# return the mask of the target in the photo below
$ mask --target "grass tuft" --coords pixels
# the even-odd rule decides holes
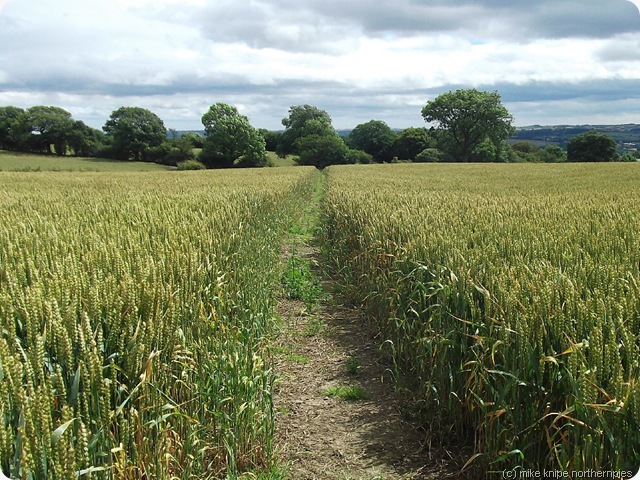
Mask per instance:
[[[349,401],[354,401],[363,400],[369,398],[369,394],[366,390],[359,386],[352,386],[338,385],[327,388],[323,392],[324,395],[332,397],[337,397],[344,400]]]

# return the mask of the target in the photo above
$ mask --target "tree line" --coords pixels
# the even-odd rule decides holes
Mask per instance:
[[[299,164],[322,168],[332,164],[399,162],[540,162],[637,160],[631,155],[619,156],[614,139],[605,134],[588,131],[571,139],[566,152],[555,144],[541,149],[529,142],[508,143],[508,139],[514,134],[513,117],[504,106],[498,93],[463,89],[442,94],[426,104],[420,113],[429,126],[409,128],[396,132],[382,120],[373,120],[358,125],[345,137],[339,135],[333,126],[330,114],[313,105],[298,105],[290,107],[287,117],[282,119],[283,130],[278,132],[255,128],[234,106],[218,102],[202,116],[205,137],[192,133],[179,135],[173,129],[169,136],[163,121],[155,113],[140,107],[121,107],[113,112],[100,131],[72,118],[66,110],[53,106],[35,106],[25,110],[12,106],[0,107],[0,149],[15,151],[153,162],[190,168],[258,167],[268,165],[267,150],[274,151],[280,156],[295,155]]]

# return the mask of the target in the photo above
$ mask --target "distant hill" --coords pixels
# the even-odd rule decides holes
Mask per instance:
[[[175,134],[178,138],[185,134],[190,133],[195,133],[199,135],[204,137],[205,135],[205,131],[203,130],[174,130],[176,131],[167,130],[167,136],[168,138],[172,138],[175,131]]]
[[[624,124],[620,125],[566,125],[544,126],[536,125],[523,127],[519,127],[516,133],[510,140],[511,144],[520,141],[529,141],[539,146],[543,146],[553,144],[566,148],[568,143],[571,138],[578,134],[593,130],[606,134],[612,137],[618,145],[619,150],[626,151],[637,151],[640,147],[640,125],[636,124]]]

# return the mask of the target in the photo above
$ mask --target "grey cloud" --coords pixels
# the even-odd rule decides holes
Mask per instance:
[[[14,92],[49,98],[48,102],[74,110],[61,102],[58,93],[77,98],[77,105],[96,105],[95,118],[113,106],[140,104],[158,112],[171,127],[175,125],[169,116],[173,115],[181,128],[199,128],[199,119],[206,106],[217,101],[246,105],[246,112],[256,125],[277,129],[291,104],[314,103],[330,113],[337,128],[348,128],[373,118],[381,119],[397,128],[423,124],[419,110],[426,101],[447,90],[469,87],[465,85],[447,85],[426,89],[395,87],[366,88],[337,81],[278,80],[262,85],[256,77],[217,73],[215,62],[200,76],[184,70],[197,65],[185,63],[185,68],[163,59],[162,52],[153,58],[145,57],[146,51],[137,43],[138,37],[127,36],[127,25],[112,30],[106,27],[93,36],[88,25],[85,31],[54,22],[28,23],[23,18],[0,16],[0,98],[16,98],[4,94]],[[400,0],[393,2],[378,0],[274,0],[250,3],[246,0],[217,0],[204,7],[189,7],[176,13],[175,8],[138,14],[167,23],[167,36],[172,24],[180,23],[199,29],[207,39],[193,38],[204,57],[210,43],[243,42],[254,48],[271,48],[296,52],[343,52],[349,50],[364,35],[401,37],[433,32],[448,32],[489,41],[493,38],[515,42],[543,38],[581,37],[612,38],[596,53],[603,62],[630,62],[640,60],[639,35],[623,33],[640,31],[640,15],[635,7],[625,0],[538,0],[534,2],[498,0],[455,1],[451,0]],[[507,83],[477,86],[485,90],[499,90],[506,104],[513,105],[518,124],[517,109],[527,112],[526,104],[579,105],[584,116],[588,118],[590,105],[601,111],[625,108],[639,108],[640,96],[636,80],[601,80],[577,83],[531,82],[523,84]],[[311,64],[315,56],[293,56]],[[252,56],[256,69],[265,68]],[[190,102],[188,107],[180,108],[181,102]],[[136,48],[141,48],[144,54],[135,54]],[[171,48],[172,44],[164,43],[161,48]]]
[[[600,120],[604,123],[626,123],[621,117],[637,119],[637,112],[640,107],[640,92],[637,87],[637,80],[598,80],[577,83],[561,82],[531,82],[524,84],[504,83],[476,86],[479,90],[498,91],[504,103],[514,116],[516,124],[549,123],[596,123]],[[419,110],[429,101],[444,92],[469,87],[471,85],[453,84],[425,89],[360,89],[353,85],[329,84],[321,86],[298,84],[294,88],[284,81],[271,92],[275,103],[281,105],[280,110],[284,115],[289,105],[303,103],[315,104],[327,110],[338,128],[351,128],[360,123],[373,119],[383,120],[395,128],[425,125]]]
[[[636,38],[620,39],[614,42],[613,41],[609,42],[596,52],[596,57],[603,62],[640,62],[640,39]]]
[[[271,101],[280,98],[297,99],[297,103],[322,102],[333,104],[336,111],[343,109],[375,112],[380,112],[382,104],[395,108],[394,101],[405,105],[404,99],[424,98],[425,103],[441,93],[462,88],[470,88],[470,85],[446,85],[435,88],[419,89],[360,88],[356,85],[338,82],[303,80],[283,80],[270,85],[256,85],[239,78],[226,78],[216,83],[206,82],[196,82],[186,77],[169,86],[140,86],[132,88],[124,85],[106,85],[102,91],[114,96],[125,96],[132,95],[141,96],[183,94],[197,94],[205,96],[231,96],[239,98],[250,96]],[[564,82],[529,82],[524,84],[504,83],[476,86],[479,90],[498,91],[504,103],[570,101],[578,100],[596,103],[635,99],[640,100],[637,80],[620,80],[593,80],[576,83]]]
[[[185,76],[175,80],[170,86],[135,86],[106,83],[87,86],[85,82],[66,79],[54,79],[50,82],[39,81],[16,87],[31,91],[50,92],[53,99],[58,91],[64,91],[67,96],[77,95],[79,103],[74,106],[57,101],[53,103],[68,109],[79,119],[88,120],[75,112],[94,105],[95,110],[88,119],[98,128],[103,124],[111,110],[123,105],[141,105],[159,114],[171,128],[200,129],[200,118],[208,106],[218,101],[245,106],[245,111],[255,126],[273,129],[281,128],[280,122],[291,105],[307,103],[316,105],[328,111],[336,128],[351,128],[359,123],[374,119],[384,120],[394,128],[424,125],[419,111],[426,102],[447,91],[470,86],[453,84],[424,89],[406,88],[361,88],[357,85],[335,82],[303,81],[280,81],[270,85],[255,85],[239,78],[222,78],[215,82],[198,80]],[[596,123],[589,119],[609,115],[608,123],[617,123],[616,115],[629,115],[640,107],[640,93],[634,80],[601,80],[577,83],[555,82],[532,82],[524,84],[505,83],[475,86],[483,90],[497,90],[519,125],[535,123],[564,123],[579,117],[586,119],[579,123]]]
[[[323,51],[335,39],[348,37],[350,33],[361,31],[374,36],[389,34],[400,36],[434,32],[452,32],[466,34],[471,37],[504,38],[511,41],[526,41],[536,38],[566,38],[571,37],[604,38],[623,33],[640,31],[640,16],[636,7],[627,0],[539,0],[535,1],[477,0],[472,1],[436,0],[402,0],[395,2],[379,0],[310,0],[304,1],[274,0],[248,5],[243,2],[222,8],[218,5],[204,7],[204,14],[198,13],[201,27],[207,36],[218,41],[223,40],[244,41],[251,46],[279,48],[291,51]],[[290,35],[283,34],[283,27],[297,31]]]
[[[353,34],[353,25],[346,22],[338,16],[334,17],[322,15],[312,9],[305,7],[303,3],[292,5],[283,5],[276,2],[252,2],[250,6],[242,3],[220,4],[204,7],[199,11],[195,11],[189,22],[199,26],[204,37],[217,42],[242,42],[253,48],[271,48],[295,52],[332,52],[344,47],[339,45]]]
[[[633,99],[640,100],[640,92],[637,79],[600,79],[577,82],[534,81],[522,83],[503,82],[499,83],[473,86],[462,84],[449,84],[431,88],[407,90],[401,93],[417,96],[424,95],[425,101],[443,93],[459,89],[472,88],[488,91],[498,91],[504,103],[575,101],[577,100],[597,103],[601,102],[618,101]]]
[[[512,84],[497,84],[491,88],[499,91],[505,102],[534,102],[580,100],[596,103],[632,99],[640,99],[640,91],[638,87],[638,81],[634,79],[615,79],[603,80],[590,80],[577,83],[561,82],[532,82],[520,85]]]
[[[287,94],[297,95],[301,98],[314,96],[319,92],[331,96],[350,88],[339,82],[306,80],[287,80],[266,84],[256,84],[249,79],[238,75],[220,75],[216,77],[198,78],[188,74],[177,75],[165,84],[136,84],[110,81],[107,77],[100,79],[95,76],[87,76],[81,73],[68,71],[66,75],[54,74],[39,76],[24,76],[17,80],[10,80],[0,85],[0,91],[27,92],[38,92],[54,94],[62,92],[71,95],[91,96],[96,95],[118,98],[133,97],[161,97],[169,98],[174,95],[187,95],[196,94],[203,97],[234,96],[239,98],[245,95],[254,95],[272,99]]]
[[[423,18],[428,29],[430,25],[443,26],[446,30],[453,29],[450,25],[478,34],[502,36],[508,39],[557,38],[580,37],[601,38],[632,31],[640,31],[640,16],[634,6],[626,0],[540,0],[534,1],[479,0],[463,2],[441,1],[434,6],[426,7],[424,1],[405,4],[408,25],[416,24],[416,18]]]
[[[523,19],[522,22],[528,30],[530,35],[536,35],[537,31],[543,36],[553,38],[580,37],[599,38],[605,38],[628,32],[640,31],[640,17],[634,5],[625,0],[568,1],[558,2],[551,0],[542,2],[536,2],[530,17]]]

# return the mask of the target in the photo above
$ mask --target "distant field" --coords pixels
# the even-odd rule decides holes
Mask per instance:
[[[269,161],[273,164],[273,166],[279,167],[286,166],[296,166],[297,164],[295,160],[296,157],[292,156],[293,155],[288,155],[284,158],[279,157],[275,152],[267,152]]]
[[[92,158],[61,157],[42,155],[20,154],[0,151],[0,171],[98,171],[125,171],[129,172],[146,171],[159,171],[168,170],[169,167],[151,163],[143,162],[127,162],[115,160]]]

